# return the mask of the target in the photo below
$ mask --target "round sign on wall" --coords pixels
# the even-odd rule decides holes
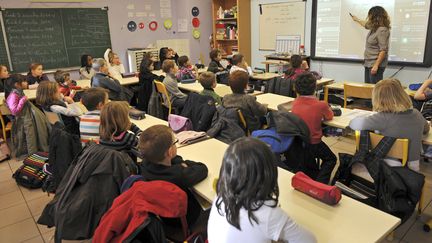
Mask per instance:
[[[171,19],[166,19],[164,22],[164,26],[166,30],[171,29],[173,24]]]
[[[194,28],[198,28],[200,25],[200,20],[199,19],[195,17],[195,18],[192,19],[192,24]]]
[[[140,29],[144,29],[145,28],[145,24],[142,22],[140,22],[138,26],[139,26]]]
[[[132,21],[130,21],[129,23],[128,21],[127,27],[130,32],[134,32],[137,28],[137,26],[136,22]]]
[[[194,29],[192,33],[192,34],[195,39],[199,39],[201,34],[200,30],[198,29]]]
[[[152,32],[153,31],[157,30],[158,26],[158,23],[155,21],[153,21],[149,23],[149,28]]]
[[[199,14],[199,8],[195,6],[195,7],[192,8],[191,13],[192,11],[192,16],[197,17]]]

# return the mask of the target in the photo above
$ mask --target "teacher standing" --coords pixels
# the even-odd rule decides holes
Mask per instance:
[[[368,12],[368,16],[366,20],[361,20],[355,16],[351,15],[353,20],[365,28],[369,30],[366,40],[364,56],[365,78],[365,82],[374,84],[383,79],[383,74],[388,63],[389,38],[390,36],[390,19],[385,9],[380,6],[373,6]]]

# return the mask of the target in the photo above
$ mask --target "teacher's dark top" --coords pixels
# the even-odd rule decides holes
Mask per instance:
[[[385,50],[386,54],[384,60],[380,63],[379,67],[386,67],[388,62],[388,57],[390,30],[386,27],[379,27],[374,33],[371,29],[369,32],[366,39],[366,43],[364,55],[364,66],[369,68],[373,66],[378,58],[380,52]]]

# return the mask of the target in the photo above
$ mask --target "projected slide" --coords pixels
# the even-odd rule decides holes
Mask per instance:
[[[384,7],[390,16],[391,23],[391,27],[389,61],[416,62],[420,63],[424,61],[430,5],[431,0],[378,0],[374,1],[366,0],[318,0],[316,8],[316,20],[315,57],[350,59],[363,59],[366,37],[368,31],[352,20],[349,14],[349,12],[361,19],[366,19],[368,10],[372,7],[378,5]]]

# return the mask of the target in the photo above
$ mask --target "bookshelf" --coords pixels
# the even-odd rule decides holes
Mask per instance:
[[[247,62],[251,64],[251,27],[250,22],[251,18],[250,7],[250,0],[212,0],[213,26],[213,43],[214,47],[222,50],[224,56],[232,55],[234,52],[238,52],[244,55]],[[220,14],[220,9],[224,10],[224,14]]]

